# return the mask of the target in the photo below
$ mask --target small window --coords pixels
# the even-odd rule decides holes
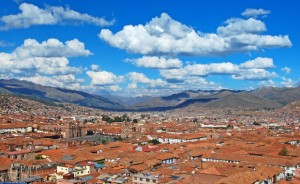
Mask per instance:
[[[143,178],[140,178],[140,181],[143,181]]]
[[[151,182],[155,183],[158,181],[154,180]]]
[[[134,180],[137,180],[137,177],[134,177]]]
[[[146,182],[150,182],[150,179],[146,179]]]

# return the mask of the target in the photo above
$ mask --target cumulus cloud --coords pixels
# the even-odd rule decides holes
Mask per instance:
[[[159,96],[168,94],[172,94],[178,92],[188,89],[194,90],[203,89],[203,90],[210,89],[221,89],[223,88],[219,85],[218,85],[213,82],[209,82],[205,79],[201,77],[195,76],[185,76],[184,80],[179,83],[171,83],[166,81],[166,80],[158,78],[159,79],[151,79],[146,76],[142,73],[135,72],[131,72],[126,75],[126,76],[129,81],[127,88],[128,90],[124,92],[130,93],[129,94],[129,95],[138,96],[150,95]]]
[[[266,31],[266,26],[262,21],[251,18],[246,20],[242,19],[230,19],[226,21],[224,26],[220,26],[217,30],[217,33],[202,33],[173,19],[167,13],[162,13],[160,17],[155,17],[145,25],[126,25],[118,32],[114,33],[108,29],[102,29],[98,36],[112,46],[117,48],[126,50],[131,53],[137,53],[147,55],[165,55],[169,56],[180,55],[208,56],[215,55],[225,55],[239,52],[258,51],[265,48],[288,47],[292,45],[290,40],[287,35],[282,36],[262,35],[261,32]]]
[[[288,78],[282,77],[282,82],[280,83],[281,87],[285,87],[290,88],[295,86],[295,83],[292,79]]]
[[[127,75],[129,75],[129,78],[132,82],[137,83],[150,83],[150,79],[147,77],[142,73],[135,72],[131,72]]]
[[[292,70],[288,67],[284,67],[280,69],[282,70],[280,71],[286,72],[284,73],[289,74],[291,71]]]
[[[243,11],[241,15],[245,17],[253,17],[264,16],[264,17],[271,13],[271,11],[270,10],[266,10],[259,8],[261,9],[257,9],[250,8],[246,9],[245,9],[244,13]]]
[[[128,76],[129,80],[133,83],[132,84],[142,83],[143,84],[148,84],[148,88],[149,87],[153,88],[160,87],[167,85],[167,82],[161,79],[151,79],[146,76],[142,73],[134,72],[130,72],[129,74],[128,72]]]
[[[169,82],[174,83],[178,83],[183,82],[188,74],[187,70],[185,68],[181,68],[179,69],[162,70],[160,70],[160,75]]]
[[[176,79],[172,81],[179,80],[176,82],[178,82],[185,79],[185,76],[198,76],[219,75],[229,75],[234,74],[240,71],[239,66],[229,62],[224,62],[222,63],[201,64],[188,65],[183,68],[178,69],[164,70],[160,70],[160,74],[166,79],[170,81],[173,79]]]
[[[221,63],[202,64],[189,65],[185,67],[186,70],[189,75],[203,76],[214,75],[218,74],[221,75],[231,74],[235,73],[239,71],[239,67],[236,65],[232,63],[228,62],[223,62]]]
[[[73,89],[81,89],[81,83],[85,82],[83,79],[79,79],[75,76],[81,73],[82,69],[83,68],[71,66],[68,58],[70,57],[87,56],[91,54],[91,52],[85,49],[84,44],[76,39],[68,41],[63,43],[56,39],[50,39],[46,41],[40,43],[33,39],[26,39],[22,45],[18,47],[10,53],[0,52],[0,77],[7,76],[4,78],[15,78],[30,81],[39,84],[49,86]]]
[[[263,69],[272,68],[274,67],[273,60],[272,58],[265,58],[259,57],[253,60],[250,60],[245,62],[240,65],[240,68],[250,69],[251,68],[258,68]]]
[[[181,68],[182,66],[182,62],[178,59],[168,59],[163,57],[159,57],[155,56],[151,57],[147,56],[143,56],[142,58],[134,59],[127,59],[126,61],[130,62],[137,66],[138,67],[150,68],[157,69],[168,69]]]
[[[18,57],[22,58],[39,57],[71,57],[84,56],[88,56],[92,54],[90,51],[85,49],[85,44],[76,39],[70,40],[63,43],[57,39],[51,38],[46,41],[44,41],[40,43],[34,39],[25,39],[23,45],[15,49],[13,53],[15,53]]]
[[[186,66],[181,68],[175,69],[160,70],[160,74],[163,78],[169,82],[174,83],[180,83],[185,81],[187,77],[192,76],[197,76],[204,77],[214,75],[231,75],[233,79],[240,80],[266,80],[277,76],[276,72],[270,72],[264,69],[274,68],[274,66],[272,58],[263,58],[259,57],[252,60],[247,61],[239,65],[228,62],[215,63],[205,64],[189,64]]]
[[[131,83],[127,85],[129,86],[126,88],[134,90],[137,89],[137,84],[135,83]]]
[[[271,79],[268,80],[260,81],[258,85],[262,87],[276,87],[276,83]]]
[[[32,4],[23,3],[18,6],[21,12],[15,15],[14,14],[2,16],[0,19],[1,24],[0,30],[7,30],[12,29],[27,28],[33,25],[49,25],[62,24],[66,24],[70,22],[79,23],[86,23],[93,24],[99,26],[108,26],[112,25],[115,21],[109,21],[103,18],[95,17],[84,13],[84,14],[80,13],[69,8],[65,8],[57,6],[48,6],[44,9],[38,7]]]
[[[18,79],[23,80],[24,80],[32,82],[38,84],[46,86],[58,87],[71,89],[76,90],[82,89],[80,84],[82,81],[82,79],[76,79],[75,75],[72,74],[55,76],[48,77],[50,76],[44,76],[37,74],[37,75],[29,77],[22,77]]]
[[[279,76],[274,72],[270,72],[264,69],[254,68],[250,69],[244,70],[237,74],[232,75],[232,78],[238,80],[267,80]]]
[[[91,71],[87,71],[86,73],[91,79],[93,85],[113,86],[114,85],[121,82],[123,79],[123,77],[122,76],[118,76],[113,73],[105,71],[97,71],[99,72]]]
[[[92,71],[99,71],[100,70],[100,66],[95,64],[92,64],[91,67]]]
[[[28,76],[38,74],[59,75],[63,75],[80,73],[82,69],[78,68],[69,66],[69,62],[68,57],[83,56],[91,55],[90,51],[85,49],[84,44],[76,39],[64,42],[65,44],[56,39],[50,39],[41,43],[40,43],[33,39],[26,39],[23,44],[10,53],[0,53],[0,73],[10,73],[10,75],[15,74],[19,76]]]
[[[250,18],[246,20],[242,19],[230,19],[226,21],[226,26],[221,26],[217,28],[217,33],[220,35],[226,36],[230,36],[240,34],[255,34],[260,33],[264,31],[266,31],[266,27],[264,23],[265,22],[251,18]]]

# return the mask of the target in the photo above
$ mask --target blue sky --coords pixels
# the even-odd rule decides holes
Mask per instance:
[[[162,1],[156,0],[142,1],[116,1],[50,0],[46,1],[30,0],[2,0],[0,12],[0,78],[6,79],[13,78],[30,81],[44,85],[80,90],[98,94],[105,93],[128,96],[159,95],[165,95],[186,90],[233,89],[239,89],[250,90],[265,86],[292,87],[299,85],[300,77],[299,50],[300,39],[298,33],[300,13],[300,2],[295,0],[275,1],[244,0],[240,1],[231,0],[227,1],[216,0],[206,1]]]

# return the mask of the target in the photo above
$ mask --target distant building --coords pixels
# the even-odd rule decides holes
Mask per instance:
[[[136,126],[135,128],[134,123],[130,122],[125,122],[122,124],[122,128],[121,137],[123,139],[131,138],[129,139],[133,138],[136,131]]]
[[[159,177],[154,175],[146,174],[135,174],[132,176],[132,180],[134,184],[154,184],[159,183]]]
[[[142,136],[144,134],[142,134],[145,130],[144,124],[142,123],[125,122],[123,122],[122,127],[121,138],[124,139],[131,138],[129,139],[134,138],[138,138]]]
[[[73,123],[67,123],[65,134],[65,138],[69,138],[80,137],[86,136],[86,127],[82,125]]]

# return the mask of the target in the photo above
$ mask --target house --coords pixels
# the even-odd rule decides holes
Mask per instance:
[[[20,133],[32,132],[33,130],[32,126],[30,125],[29,125],[22,123],[15,123],[13,124],[0,124],[0,134],[7,133],[15,133],[22,132]]]
[[[213,183],[216,184],[224,184],[239,183],[243,183],[262,184],[272,184],[277,183],[281,180],[285,179],[284,169],[280,168],[281,167],[262,166],[258,166],[251,171],[247,171],[239,172],[223,178]]]
[[[22,160],[32,160],[34,159],[33,155],[34,157],[34,153],[31,150],[27,149],[23,150],[19,150],[8,152],[7,151],[4,155],[8,156],[6,157],[8,158]]]
[[[175,163],[177,158],[179,158],[175,155],[170,153],[162,153],[157,155],[157,159],[162,161],[163,164],[173,164]]]
[[[165,143],[174,144],[188,142],[194,142],[208,139],[209,136],[208,135],[200,134],[167,134],[162,134],[157,140],[161,143]]]
[[[0,164],[1,162],[0,169],[0,182],[3,182],[8,181],[9,177],[9,172],[10,164],[12,163],[12,159],[6,158],[0,158]]]
[[[159,183],[159,177],[158,175],[144,174],[135,174],[133,175],[132,176],[132,180],[134,184],[154,184]]]
[[[56,177],[58,180],[63,178],[69,175],[73,178],[87,175],[92,174],[90,173],[94,172],[94,164],[86,162],[80,162],[82,163],[72,164],[62,164],[57,166]]]

